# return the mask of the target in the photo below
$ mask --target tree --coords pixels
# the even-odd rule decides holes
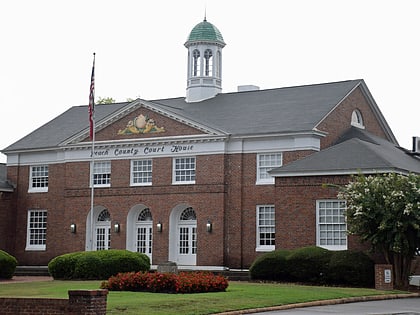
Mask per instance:
[[[352,181],[341,189],[338,195],[340,199],[346,200],[347,204],[346,213],[349,233],[358,235],[362,240],[370,243],[373,250],[382,252],[388,264],[392,264],[394,273],[394,283],[397,288],[408,288],[412,260],[420,250],[420,175],[410,174],[406,176],[393,173],[381,175],[367,176],[360,175],[353,177]]]
[[[115,100],[111,97],[99,97],[97,101],[94,103],[99,104],[110,104],[115,103]]]

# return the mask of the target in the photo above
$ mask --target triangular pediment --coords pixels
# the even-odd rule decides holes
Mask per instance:
[[[225,135],[220,131],[172,112],[164,106],[140,99],[138,99],[96,121],[95,126],[95,141],[131,141],[165,138],[202,136],[211,135]],[[74,144],[91,141],[89,137],[89,128],[86,128],[60,145]],[[102,106],[112,106],[112,104],[96,105],[95,112],[100,111]]]

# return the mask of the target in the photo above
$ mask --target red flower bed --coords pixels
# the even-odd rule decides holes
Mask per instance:
[[[178,274],[164,273],[130,272],[128,273],[120,273],[115,276],[110,277],[109,279],[101,284],[101,288],[116,291],[142,291],[149,292],[172,293],[191,293],[214,292],[225,291],[228,286],[228,282],[226,278],[220,275],[216,275],[206,272],[182,272]]]

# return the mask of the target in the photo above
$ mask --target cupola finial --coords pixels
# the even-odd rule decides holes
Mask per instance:
[[[205,12],[204,17],[204,21],[207,21],[206,16],[206,5],[205,8]]]

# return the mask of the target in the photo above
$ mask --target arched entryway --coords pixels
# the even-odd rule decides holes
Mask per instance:
[[[197,222],[195,210],[193,208],[186,205],[179,205],[172,210],[170,218],[170,233],[169,260],[175,262],[180,265],[196,265],[197,241]]]
[[[149,208],[144,205],[140,204],[131,208],[128,214],[127,219],[127,234],[126,249],[135,252],[145,253],[149,258],[152,263],[153,222],[152,214]]]
[[[109,211],[105,207],[101,206],[95,206],[93,209],[93,214],[89,211],[86,222],[86,250],[106,250],[110,249],[111,239],[111,217]]]

